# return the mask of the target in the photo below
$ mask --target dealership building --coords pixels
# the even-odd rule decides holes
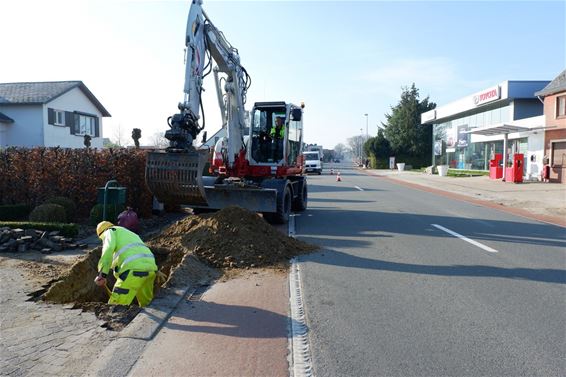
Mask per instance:
[[[505,146],[509,154],[504,156],[507,166],[515,153],[524,154],[524,172],[526,179],[539,176],[543,165],[545,135],[544,137],[545,119],[543,113],[543,103],[534,93],[543,89],[551,81],[513,81],[509,80],[436,108],[421,115],[421,123],[433,125],[433,165],[447,165],[451,168],[460,169],[489,170],[489,161],[497,153],[503,153]]]

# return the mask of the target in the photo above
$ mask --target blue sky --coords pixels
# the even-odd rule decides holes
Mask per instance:
[[[566,1],[477,1],[473,2],[451,1],[365,1],[361,2],[333,1],[205,1],[203,7],[213,22],[240,53],[241,61],[252,78],[247,105],[249,110],[255,101],[278,100],[305,104],[306,141],[331,148],[366,129],[365,113],[369,113],[369,134],[375,135],[376,126],[399,100],[401,88],[415,83],[421,95],[440,105],[447,103],[507,80],[551,80],[566,68]],[[61,1],[8,0],[0,2],[1,23],[0,82],[71,80],[82,80],[114,117],[104,120],[104,136],[115,139],[118,126],[128,140],[133,127],[141,127],[144,143],[150,143],[153,134],[167,129],[166,118],[175,112],[177,103],[183,99],[184,68],[183,63],[184,35],[189,7],[189,1]],[[211,76],[205,86],[204,104],[209,136],[220,127],[220,119]]]

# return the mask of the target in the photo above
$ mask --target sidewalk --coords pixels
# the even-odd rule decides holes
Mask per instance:
[[[185,299],[179,304],[159,332],[145,348],[143,353],[127,376],[289,376],[289,370],[287,357],[288,351],[287,329],[288,325],[288,307],[289,299],[286,273],[268,271],[247,273],[229,281],[216,283],[200,297]]]
[[[390,170],[358,169],[366,174],[393,180],[400,183],[420,189],[454,197],[463,200],[509,212],[522,216],[561,226],[566,227],[566,185],[553,183],[527,182],[521,184],[507,183],[500,180],[490,180],[488,176],[472,177],[443,177],[419,172]]]
[[[200,297],[193,292],[197,287],[190,285],[175,290],[169,295],[158,297],[121,331],[110,331],[103,327],[104,323],[92,313],[72,308],[73,304],[63,305],[29,301],[29,294],[39,290],[85,254],[84,249],[43,255],[35,252],[0,254],[0,376],[88,376],[165,375],[262,375],[279,376],[288,375],[288,317],[289,291],[287,273],[277,270],[248,270],[230,280],[217,282]],[[286,227],[278,227],[280,231],[287,233]],[[91,237],[94,242],[95,247],[100,241]]]

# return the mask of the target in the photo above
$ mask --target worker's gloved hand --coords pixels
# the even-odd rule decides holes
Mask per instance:
[[[157,271],[156,274],[156,279],[159,285],[162,285],[167,279],[167,275],[160,271]]]
[[[106,278],[103,277],[99,275],[96,275],[98,276],[94,279],[94,283],[98,286],[101,287],[105,286],[107,282]]]

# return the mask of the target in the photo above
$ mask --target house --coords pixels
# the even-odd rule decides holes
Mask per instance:
[[[544,107],[545,129],[544,150],[545,155],[549,159],[550,169],[550,181],[555,182],[566,183],[566,179],[565,175],[566,171],[566,70],[564,70],[553,80],[541,90],[534,93],[538,97],[543,99]]]
[[[60,81],[58,82],[38,82],[0,83],[0,147],[12,146],[31,147],[41,146],[48,147],[80,148],[84,147],[84,136],[88,134],[91,138],[91,147],[103,148],[101,117],[111,117],[109,113],[82,81]]]

